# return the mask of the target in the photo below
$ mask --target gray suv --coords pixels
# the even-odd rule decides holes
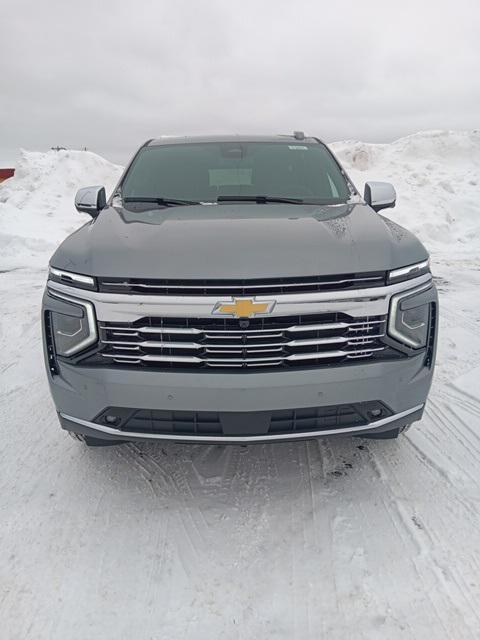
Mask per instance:
[[[433,373],[438,317],[438,301],[426,250],[415,236],[377,211],[395,206],[395,189],[388,183],[368,182],[362,197],[330,150],[318,139],[299,132],[285,136],[167,137],[146,142],[133,157],[108,201],[101,185],[79,190],[74,206],[93,218],[64,241],[52,256],[42,310],[43,334],[48,378],[61,426],[87,445],[113,444],[126,441],[164,440],[213,443],[247,443],[301,439],[331,435],[358,435],[377,438],[393,438],[422,416]]]

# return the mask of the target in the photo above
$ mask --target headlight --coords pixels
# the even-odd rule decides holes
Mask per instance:
[[[96,323],[93,305],[86,301],[81,301],[58,295],[59,299],[64,302],[61,306],[61,310],[50,310],[52,331],[55,348],[57,355],[69,357],[76,354],[97,342],[97,332]],[[50,291],[49,295],[57,296]]]
[[[428,338],[430,320],[431,306],[434,294],[434,290],[430,283],[425,287],[421,287],[411,291],[403,292],[392,297],[388,325],[388,332],[391,337],[415,349],[421,348],[426,346]]]
[[[50,266],[48,279],[68,285],[80,288],[92,290],[96,290],[96,282],[94,277],[75,273],[57,269]]]
[[[430,272],[429,258],[427,260],[404,267],[390,271],[388,275],[388,282],[395,282],[407,280]]]

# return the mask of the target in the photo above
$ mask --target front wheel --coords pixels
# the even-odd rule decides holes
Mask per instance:
[[[403,432],[409,429],[411,425],[410,424],[399,427],[394,429],[376,433],[369,433],[358,436],[363,438],[372,439],[396,439]]]
[[[111,440],[104,440],[96,438],[86,435],[77,433],[72,431],[68,431],[69,436],[75,440],[83,443],[89,447],[113,446],[124,443],[123,441]]]

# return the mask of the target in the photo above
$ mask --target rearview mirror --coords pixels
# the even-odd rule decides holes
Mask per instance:
[[[377,212],[386,208],[393,208],[396,203],[396,193],[393,185],[387,182],[366,182],[364,192],[364,200],[369,205]]]
[[[106,194],[104,186],[93,186],[84,188],[77,191],[75,198],[75,206],[77,211],[86,213],[90,215],[94,218],[98,216],[99,212],[106,206]]]

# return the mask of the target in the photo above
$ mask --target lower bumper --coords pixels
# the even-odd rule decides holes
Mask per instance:
[[[76,366],[59,362],[59,374],[50,378],[51,392],[64,429],[106,440],[170,440],[190,442],[243,443],[300,439],[343,434],[358,434],[384,431],[404,426],[420,419],[429,390],[433,371],[425,365],[424,353],[406,359],[338,367],[328,367],[301,371],[221,374],[140,371]],[[147,433],[127,428],[121,430],[113,425],[98,423],[97,417],[109,407],[146,410],[156,412],[217,412],[223,418],[236,421],[235,429],[219,429],[219,433],[201,435],[178,433]],[[256,421],[273,412],[332,407],[380,401],[388,409],[387,413],[372,421],[369,417],[361,424],[344,424],[338,429],[326,422],[319,431],[312,427],[307,433],[301,428],[295,428],[293,433],[266,433],[267,429],[255,430]]]
[[[149,441],[168,440],[178,442],[203,443],[210,444],[243,444],[267,442],[289,441],[309,439],[327,436],[342,435],[359,435],[385,431],[401,427],[421,418],[424,405],[422,404],[396,414],[374,421],[369,422],[360,426],[356,426],[300,432],[262,435],[237,436],[215,435],[188,435],[176,433],[150,433],[132,432],[121,430],[60,413],[59,417],[62,427],[67,430],[101,439],[123,441]]]

